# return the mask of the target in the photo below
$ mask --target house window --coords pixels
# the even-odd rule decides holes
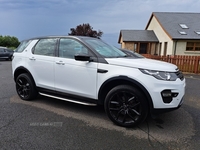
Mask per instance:
[[[188,28],[186,24],[178,24],[182,27],[181,28],[185,29],[189,29]]]
[[[162,45],[162,43],[159,43],[159,55],[161,55]]]
[[[167,54],[167,44],[169,43],[165,42],[164,45],[164,56],[168,55]]]
[[[134,52],[138,52],[137,51],[138,44],[136,43],[134,43]]]
[[[200,51],[200,42],[187,42],[186,51]]]

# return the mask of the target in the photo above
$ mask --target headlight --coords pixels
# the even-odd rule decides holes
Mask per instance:
[[[178,78],[176,74],[171,72],[156,71],[154,70],[140,69],[141,72],[145,74],[150,75],[160,80],[173,81],[174,81]]]

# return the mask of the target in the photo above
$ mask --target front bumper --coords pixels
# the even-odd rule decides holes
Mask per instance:
[[[143,84],[149,93],[151,97],[152,103],[153,105],[151,109],[171,109],[175,109],[179,107],[183,102],[183,98],[185,94],[185,90],[186,84],[185,79],[182,80],[178,79],[175,81],[166,81],[155,79],[155,78],[150,76],[147,78],[148,76],[145,76],[142,81],[143,83]]]
[[[168,112],[173,111],[181,107],[183,103],[184,99],[184,97],[183,97],[180,102],[178,106],[173,108],[169,108],[155,109],[151,109],[150,112],[152,116],[164,113]]]

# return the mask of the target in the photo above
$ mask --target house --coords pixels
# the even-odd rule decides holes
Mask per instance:
[[[136,34],[134,33],[138,30],[129,30],[129,33],[127,33],[127,30],[121,30],[120,33],[118,43],[120,43],[122,48],[130,49],[131,50],[135,50],[140,53],[145,51],[147,54],[166,55],[200,55],[200,13],[191,13],[169,12],[153,12],[148,22],[144,31],[148,31],[154,33],[158,40],[158,42],[155,41],[152,43],[151,39],[155,39],[155,37],[149,36],[143,39],[142,41],[140,38],[144,36],[144,35],[141,30],[141,35]],[[138,38],[140,40],[139,43],[150,43],[151,47],[150,50],[148,45],[145,50],[140,51],[140,49],[144,49],[137,44],[137,51],[135,48],[135,43],[138,43]],[[133,44],[131,49],[130,43],[131,44]],[[137,37],[136,39],[132,37]],[[147,38],[146,42],[145,40]],[[151,45],[156,45],[154,46]]]
[[[137,52],[141,54],[156,54],[157,46],[159,43],[159,41],[156,36],[154,32],[149,30],[121,30],[120,33],[119,39],[118,43],[121,43],[121,48],[131,50]]]

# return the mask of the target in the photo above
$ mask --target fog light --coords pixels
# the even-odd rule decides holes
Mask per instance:
[[[173,95],[170,93],[162,93],[162,96],[165,97],[171,97]]]
[[[172,95],[171,90],[165,90],[161,92],[161,95],[164,103],[170,103],[172,100]]]
[[[171,90],[165,90],[161,92],[163,97],[171,97],[172,95]]]

